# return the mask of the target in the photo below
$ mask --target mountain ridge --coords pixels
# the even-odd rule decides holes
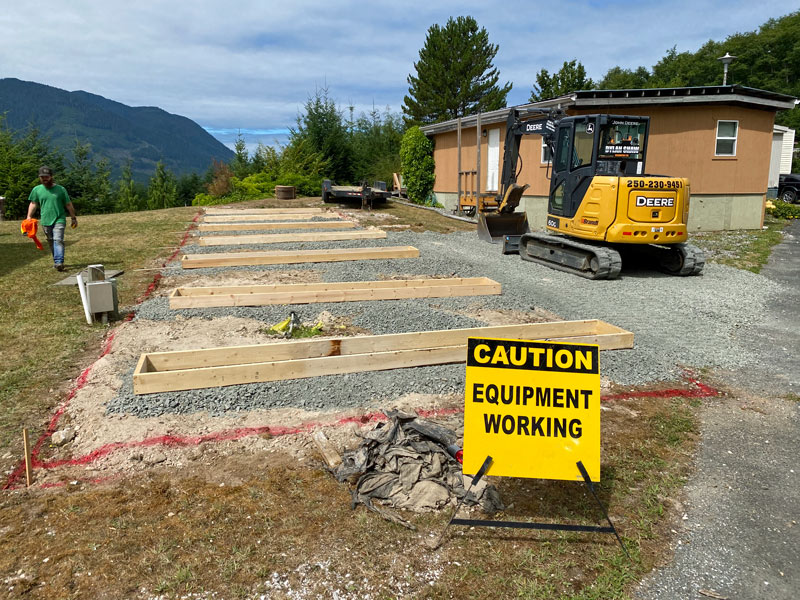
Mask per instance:
[[[185,116],[173,114],[154,106],[133,107],[84,90],[68,91],[44,84],[4,77],[0,82],[0,113],[4,113],[6,126],[13,130],[24,130],[31,126],[37,127],[41,134],[49,139],[51,145],[70,159],[76,141],[91,144],[93,159],[105,158],[109,160],[114,176],[118,175],[128,160],[132,160],[132,171],[136,180],[144,180],[152,176],[158,161],[163,161],[167,168],[177,175],[193,172],[205,173],[213,159],[228,161],[234,156],[233,152],[194,121]]]

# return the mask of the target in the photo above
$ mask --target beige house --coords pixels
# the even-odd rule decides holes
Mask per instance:
[[[560,108],[570,115],[600,113],[624,115],[646,115],[651,118],[646,173],[690,178],[692,196],[688,226],[692,231],[760,228],[763,224],[764,207],[769,180],[775,115],[780,110],[792,109],[798,101],[790,96],[736,85],[682,88],[577,91],[561,97],[516,107],[523,114],[540,109]],[[506,122],[510,108],[498,110],[422,127],[422,131],[434,141],[435,180],[434,191],[438,201],[450,209],[457,210],[459,196],[469,191],[480,194],[496,193],[500,187]],[[531,228],[544,228],[549,189],[548,154],[539,135],[524,136],[520,144],[521,169],[517,182],[531,185],[519,206],[527,212]]]

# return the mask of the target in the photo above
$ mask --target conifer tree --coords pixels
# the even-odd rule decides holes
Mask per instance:
[[[407,125],[434,123],[458,117],[505,107],[507,94],[512,88],[511,82],[498,87],[499,71],[492,65],[499,47],[489,42],[488,34],[485,28],[480,28],[472,16],[460,16],[455,19],[451,17],[443,28],[436,23],[429,28],[424,46],[419,52],[419,60],[413,64],[417,75],[408,75],[409,90],[404,99],[403,112]]]
[[[118,183],[116,210],[120,212],[140,211],[142,207],[142,202],[137,192],[135,183],[132,176],[132,162],[130,158],[122,170],[121,178]]]
[[[167,170],[163,162],[159,161],[156,166],[155,172],[149,183],[147,195],[147,204],[149,209],[168,208],[177,205],[177,188],[174,176],[171,172]]]

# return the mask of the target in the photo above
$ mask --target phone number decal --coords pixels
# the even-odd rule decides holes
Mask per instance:
[[[652,189],[676,189],[683,188],[684,184],[682,180],[627,180],[627,188]]]

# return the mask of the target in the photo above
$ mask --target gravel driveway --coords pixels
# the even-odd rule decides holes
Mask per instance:
[[[729,398],[709,403],[704,407],[702,434],[696,471],[687,488],[686,513],[673,562],[647,577],[634,597],[644,600],[709,598],[795,600],[800,594],[800,464],[800,396],[800,226],[800,222],[793,222],[783,243],[777,247],[762,275],[771,282],[781,285],[781,293],[773,297],[757,321],[737,332],[735,343],[760,358],[749,367],[719,374],[721,383],[735,390]]]

